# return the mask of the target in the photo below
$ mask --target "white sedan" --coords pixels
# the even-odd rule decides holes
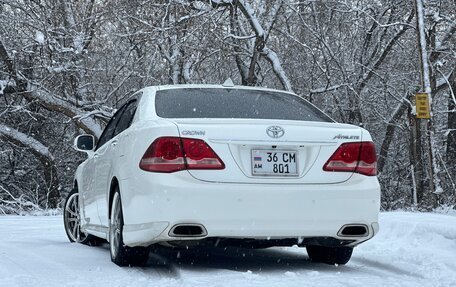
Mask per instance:
[[[101,239],[109,241],[112,261],[119,265],[140,265],[147,262],[151,245],[156,244],[180,247],[209,244],[215,246],[240,246],[252,248],[265,248],[273,246],[305,246],[311,260],[333,264],[344,264],[348,262],[355,246],[373,237],[379,231],[378,218],[380,202],[380,188],[377,178],[375,145],[366,129],[351,125],[337,123],[307,101],[291,93],[261,88],[224,85],[184,85],[147,87],[134,94],[113,116],[96,144],[92,135],[81,135],[75,139],[75,149],[88,153],[88,159],[77,168],[73,189],[65,201],[64,217],[65,229],[70,241],[91,244]]]

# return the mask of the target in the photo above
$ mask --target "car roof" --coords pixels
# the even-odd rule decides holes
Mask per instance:
[[[235,85],[233,86],[229,86],[210,84],[180,84],[178,85],[166,85],[152,86],[146,87],[142,90],[148,91],[149,90],[157,91],[161,90],[180,89],[204,88],[217,89],[228,89],[249,90],[266,91],[273,92],[288,93],[286,94],[297,95],[295,93],[283,90],[280,90],[263,87],[251,86],[239,86]]]

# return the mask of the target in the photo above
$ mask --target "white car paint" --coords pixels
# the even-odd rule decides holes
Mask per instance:
[[[165,119],[158,117],[155,111],[155,95],[158,90],[189,88],[227,88],[213,85],[147,87],[141,90],[138,107],[130,127],[107,142],[100,149],[89,153],[89,158],[77,168],[75,181],[81,194],[80,198],[82,229],[87,233],[108,239],[110,197],[113,183],[118,182],[121,195],[124,221],[123,238],[127,246],[146,246],[154,243],[215,237],[224,238],[278,239],[291,238],[299,239],[327,237],[351,241],[350,246],[354,246],[373,237],[378,231],[378,217],[380,202],[380,187],[376,176],[367,176],[350,172],[324,172],[322,167],[340,145],[347,142],[372,140],[368,132],[362,128],[351,125],[335,123],[280,120],[248,119]],[[224,170],[186,170],[170,173],[158,173],[141,170],[138,165],[146,150],[155,139],[162,136],[204,139],[225,164]],[[270,149],[274,147],[279,150],[296,150],[298,154],[298,165],[299,175],[295,177],[258,177],[251,174],[251,149]],[[181,223],[202,225],[208,234],[200,237],[174,237],[169,234],[172,227]],[[361,224],[367,227],[368,233],[364,236],[338,236],[339,229],[348,224]],[[266,129],[272,125],[282,126],[286,131],[283,137],[275,140],[267,136]],[[233,87],[239,89],[262,90],[254,87]]]

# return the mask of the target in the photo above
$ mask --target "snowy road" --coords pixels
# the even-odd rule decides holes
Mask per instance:
[[[265,250],[221,249],[180,251],[163,248],[157,249],[145,268],[120,268],[110,262],[108,246],[92,247],[69,243],[64,232],[61,217],[27,217],[7,216],[0,217],[0,286],[60,286],[228,286],[232,287],[251,286],[448,286],[456,286],[456,217],[436,214],[408,213],[381,213],[381,233],[372,240],[356,248],[351,261],[346,266],[332,266],[310,262],[304,248],[274,248]]]

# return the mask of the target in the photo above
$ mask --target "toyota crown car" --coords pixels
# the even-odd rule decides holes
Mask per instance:
[[[151,245],[158,244],[174,247],[188,247],[196,244],[218,246],[238,246],[252,248],[295,245],[306,248],[311,260],[331,264],[344,264],[348,262],[355,246],[373,237],[379,231],[378,218],[380,199],[380,188],[377,178],[375,146],[367,130],[353,125],[337,123],[309,102],[293,93],[254,87],[227,85],[182,85],[146,87],[135,94],[113,115],[97,142],[92,135],[80,135],[75,140],[75,149],[88,153],[88,157],[76,170],[73,189],[66,199],[64,211],[65,230],[70,241],[90,244],[103,239],[109,242],[112,261],[120,266],[145,264],[148,258]]]

